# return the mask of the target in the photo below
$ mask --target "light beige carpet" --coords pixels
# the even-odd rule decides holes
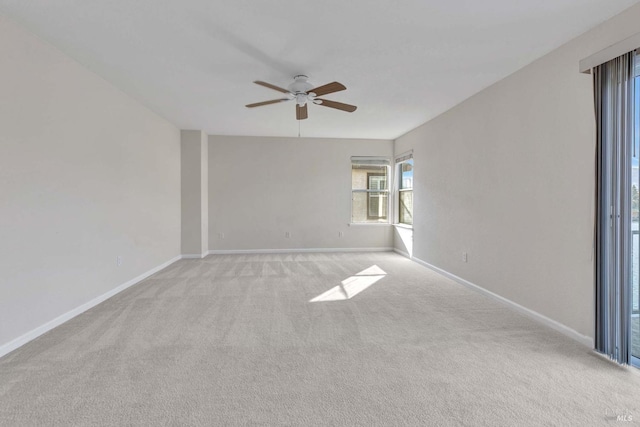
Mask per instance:
[[[613,425],[617,415],[631,416],[634,422],[640,421],[640,375],[600,358],[579,344],[425,268],[393,253],[361,253],[353,254],[299,254],[210,256],[203,260],[183,260],[0,359],[0,424],[12,426],[51,425],[418,425]],[[373,265],[384,271],[372,285],[372,273],[350,279],[331,298],[361,290],[351,299],[320,302],[308,302]]]

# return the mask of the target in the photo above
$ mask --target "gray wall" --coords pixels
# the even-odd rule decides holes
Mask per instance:
[[[3,345],[179,255],[180,251],[180,138],[176,128],[55,49],[0,16],[0,145],[2,153],[0,157],[0,351]],[[122,256],[123,264],[117,267],[116,256]]]
[[[349,225],[351,212],[351,156],[393,156],[393,142],[388,140],[364,140],[209,136],[209,249],[214,250],[346,248],[387,248],[392,246],[392,231],[389,225]],[[292,233],[290,238],[285,237],[286,232]]]
[[[637,32],[640,28],[640,6],[636,6],[570,42],[395,141],[395,153],[401,153],[413,147],[415,162],[414,256],[557,321],[588,337],[593,337],[594,311],[593,259],[592,255],[594,212],[594,120],[591,75],[578,74],[578,63],[582,59]],[[462,262],[462,252],[468,252],[468,263]],[[404,250],[400,239],[396,237],[396,247]]]

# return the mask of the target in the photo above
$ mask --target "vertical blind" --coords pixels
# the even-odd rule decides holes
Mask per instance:
[[[622,364],[629,363],[630,324],[632,267],[631,262],[631,163],[633,153],[634,83],[635,51],[593,68],[596,123],[596,183],[595,284],[596,320],[595,349]]]

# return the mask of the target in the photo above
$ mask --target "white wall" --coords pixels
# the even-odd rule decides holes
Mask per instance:
[[[180,147],[179,130],[55,49],[0,16],[0,351],[9,342],[173,258],[180,254]],[[123,256],[123,266],[116,267],[117,255]]]
[[[593,337],[594,324],[593,237],[594,211],[594,119],[591,76],[577,73],[580,60],[640,30],[640,6],[636,6],[563,46],[476,95],[447,112],[403,136],[394,143],[396,154],[414,148],[415,170],[414,256],[559,322],[588,337]],[[462,251],[468,252],[468,263],[462,262]],[[401,242],[396,238],[396,247],[402,248]]]
[[[208,135],[202,131],[201,136],[201,144],[202,149],[200,159],[200,168],[201,172],[200,181],[201,221],[200,220],[201,234],[201,254],[206,255],[208,250],[209,244],[208,240],[209,236],[208,224],[209,222],[209,215],[208,211],[209,207],[209,202],[208,177],[209,169],[208,162],[209,158],[208,149]]]
[[[392,231],[389,225],[349,225],[351,212],[351,156],[393,156],[393,142],[386,140],[369,140],[209,136],[209,249],[216,250],[342,248],[387,248],[392,246]],[[286,232],[292,233],[290,238],[285,237]],[[345,234],[338,238],[339,230]],[[224,239],[220,238],[219,233],[224,233]]]
[[[204,132],[197,130],[181,130],[181,244],[182,255],[190,257],[200,257],[207,254],[208,248],[208,137]]]

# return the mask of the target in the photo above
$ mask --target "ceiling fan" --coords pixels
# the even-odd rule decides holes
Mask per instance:
[[[307,81],[308,77],[304,75],[298,75],[294,77],[294,82],[289,85],[288,90],[262,81],[254,81],[254,83],[286,94],[288,97],[261,102],[246,105],[246,107],[251,108],[295,100],[296,104],[296,116],[297,120],[303,120],[308,118],[307,104],[311,103],[348,112],[352,112],[356,110],[356,106],[351,105],[319,98],[318,97],[347,89],[342,83],[334,82],[315,88]]]

